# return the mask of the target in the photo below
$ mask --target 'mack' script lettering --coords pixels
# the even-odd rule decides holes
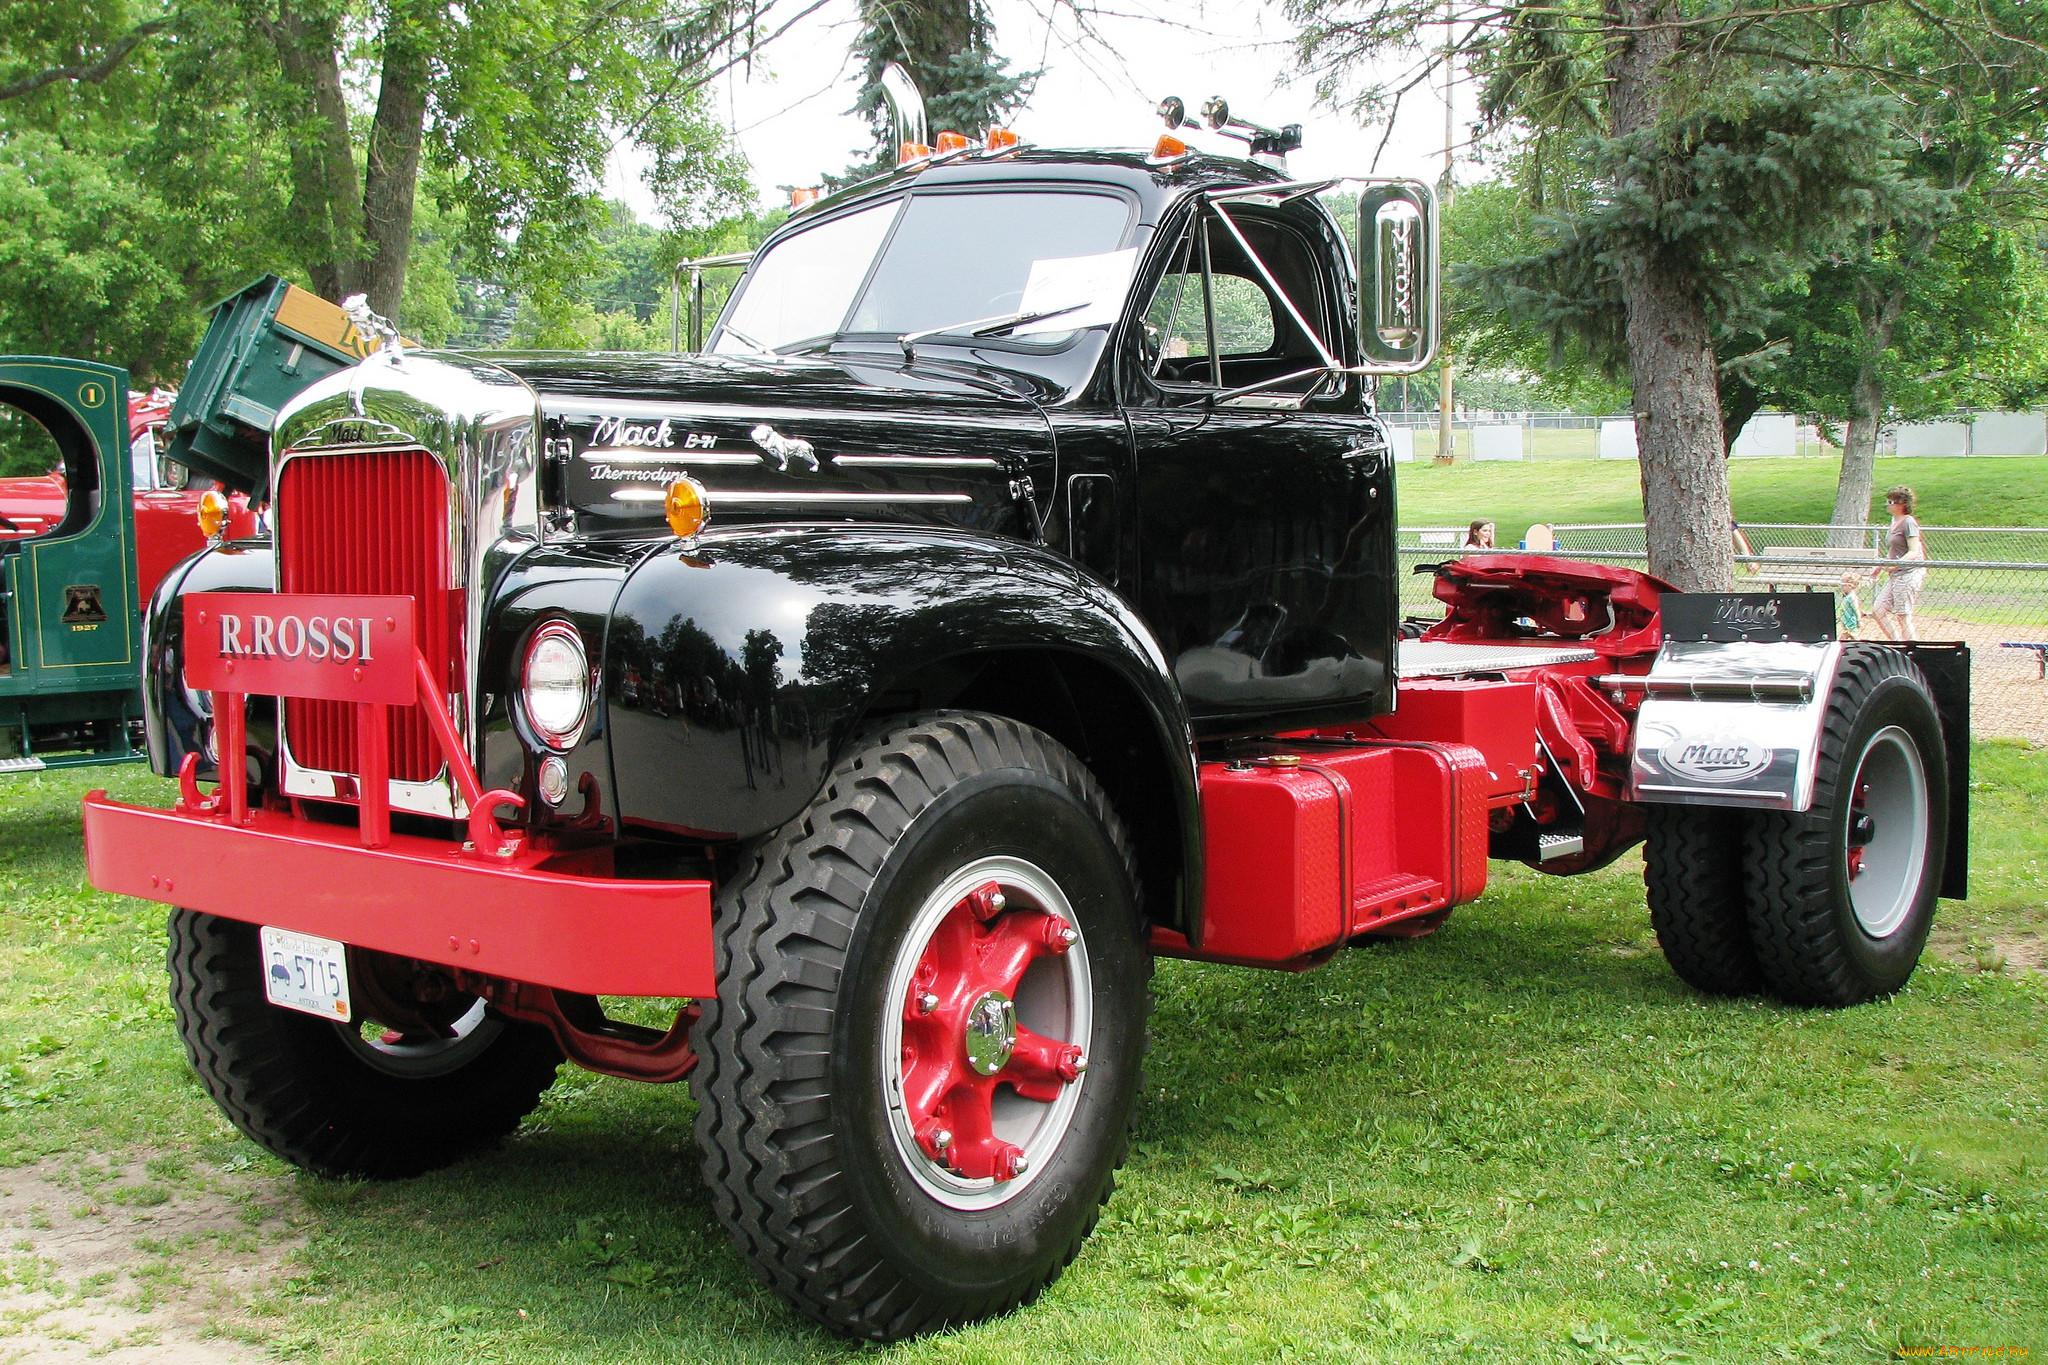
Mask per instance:
[[[632,422],[616,417],[599,418],[593,431],[592,445],[600,447],[668,448],[675,446],[675,433],[669,419],[663,418],[657,423]]]
[[[254,615],[247,617],[223,613],[219,618],[221,636],[220,653],[223,658],[305,659],[361,663],[371,663],[371,618],[278,616]]]
[[[1760,603],[1749,603],[1730,597],[1715,603],[1714,620],[1716,624],[1746,631],[1778,628],[1779,623],[1778,603],[1773,599]]]

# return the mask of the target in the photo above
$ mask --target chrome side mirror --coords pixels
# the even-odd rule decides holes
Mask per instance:
[[[1387,375],[1412,374],[1428,368],[1437,358],[1440,331],[1439,214],[1433,191],[1421,181],[1366,181],[1357,203],[1359,328],[1362,372]]]

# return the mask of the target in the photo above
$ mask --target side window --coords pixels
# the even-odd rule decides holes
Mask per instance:
[[[1218,354],[1226,358],[1267,354],[1273,350],[1276,333],[1272,301],[1261,282],[1240,275],[1214,274],[1210,280],[1215,316]],[[1206,357],[1210,352],[1201,292],[1203,283],[1200,273],[1177,271],[1165,276],[1146,313],[1147,336],[1156,333],[1171,358]]]
[[[1272,301],[1261,283],[1241,275],[1219,274],[1213,278],[1218,350],[1223,357],[1267,354],[1274,350],[1276,331]]]
[[[133,439],[130,448],[133,486],[136,491],[150,491],[157,487],[157,449],[155,428],[147,428]]]
[[[0,478],[21,480],[11,489],[0,493],[0,549],[51,533],[66,517],[68,498],[64,486],[48,476],[64,468],[64,453],[54,436],[34,415],[0,400]]]
[[[15,481],[11,487],[0,487],[0,553],[8,553],[37,538],[78,533],[89,524],[99,508],[100,472],[95,444],[69,410],[42,393],[11,386],[0,388],[0,479]]]
[[[1236,220],[1269,274],[1286,290],[1287,300],[1280,300],[1235,236],[1206,213],[1200,225],[1184,232],[1145,312],[1143,331],[1144,360],[1155,379],[1166,386],[1233,387],[1291,374],[1317,364],[1316,346],[1288,314],[1288,301],[1318,330],[1327,327],[1313,256],[1300,235],[1279,225],[1241,217]],[[1287,387],[1305,390],[1317,381],[1305,379]]]

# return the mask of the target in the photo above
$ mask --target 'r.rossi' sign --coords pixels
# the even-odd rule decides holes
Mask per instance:
[[[410,706],[416,699],[414,603],[410,596],[326,595],[254,593],[192,593],[183,599],[186,680],[195,689],[352,702]]]

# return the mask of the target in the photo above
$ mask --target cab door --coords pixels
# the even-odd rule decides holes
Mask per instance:
[[[1375,714],[1388,708],[1395,622],[1392,471],[1385,440],[1367,411],[1360,379],[1320,370],[1315,345],[1292,313],[1344,348],[1342,253],[1334,225],[1308,207],[1292,213],[1232,210],[1236,224],[1267,269],[1263,273],[1206,206],[1160,237],[1166,243],[1140,287],[1149,302],[1119,350],[1121,392],[1134,447],[1141,610],[1165,646],[1197,727],[1206,734],[1249,732]]]
[[[38,534],[0,541],[0,588],[5,594],[5,671],[0,673],[0,696],[134,689],[138,681],[139,615],[135,597],[135,561],[130,506],[125,371],[83,361],[36,358],[0,358],[0,440],[55,453],[64,472],[65,508],[61,521]]]

